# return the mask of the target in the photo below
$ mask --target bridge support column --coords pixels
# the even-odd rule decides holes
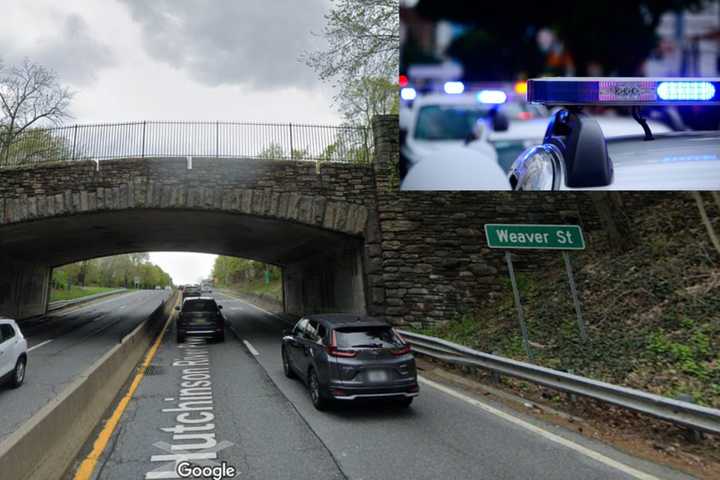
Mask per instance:
[[[351,247],[321,255],[300,262],[285,266],[283,270],[283,279],[285,306],[285,311],[290,314],[299,315],[328,312],[343,313],[365,313],[365,299],[361,248]]]
[[[43,265],[13,260],[0,256],[0,314],[17,319],[25,318],[46,313],[49,295],[51,268]]]

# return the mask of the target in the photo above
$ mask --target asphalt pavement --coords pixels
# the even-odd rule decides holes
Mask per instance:
[[[7,386],[0,386],[0,442],[26,421],[50,400],[55,397],[79,374],[119,342],[121,338],[146,319],[169,293],[165,291],[132,291],[52,313],[42,317],[20,322],[20,327],[28,342],[28,360],[25,382],[19,389],[12,389]]]
[[[194,456],[198,463],[237,468],[236,478],[249,479],[314,479],[349,478],[354,480],[400,478],[423,479],[561,479],[690,478],[678,472],[635,458],[561,428],[552,426],[461,391],[423,381],[420,395],[408,410],[383,401],[339,405],[326,412],[315,411],[303,383],[283,376],[280,353],[280,338],[285,325],[279,318],[241,300],[216,293],[235,334],[227,333],[225,343],[176,344],[171,324],[149,370],[125,412],[96,469],[94,478],[107,479],[147,478],[178,478],[173,472],[175,463],[185,455]]]

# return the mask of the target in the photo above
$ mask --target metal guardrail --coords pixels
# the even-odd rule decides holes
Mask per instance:
[[[55,128],[27,130],[7,143],[0,143],[0,168],[31,164],[61,161],[161,157],[185,157],[246,158],[276,160],[306,160],[349,163],[370,163],[372,156],[371,130],[363,127],[231,122],[146,122],[64,126]]]
[[[505,375],[517,378],[558,390],[591,398],[649,415],[697,430],[720,435],[720,410],[706,407],[637,390],[607,383],[572,374],[477,351],[473,349],[441,339],[402,330],[398,331],[415,352],[449,362],[475,366]]]
[[[127,289],[117,289],[113,290],[67,300],[59,300],[48,303],[48,312],[50,312],[64,308],[68,306],[85,303],[96,299],[101,298],[112,295],[127,291]]]

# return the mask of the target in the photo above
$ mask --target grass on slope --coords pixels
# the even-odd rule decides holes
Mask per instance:
[[[713,250],[694,203],[688,199],[673,199],[650,209],[634,224],[636,247],[625,253],[598,253],[590,251],[572,255],[584,318],[588,326],[589,340],[586,344],[580,340],[573,306],[560,254],[553,270],[519,274],[521,294],[535,363],[668,396],[689,395],[698,403],[720,408],[720,256]],[[454,321],[423,329],[424,333],[441,337],[484,351],[526,361],[509,279],[503,293],[481,310],[460,316]],[[716,231],[720,232],[720,212],[710,210]]]
[[[71,289],[52,289],[51,292],[50,301],[69,300],[87,296],[109,291],[117,290],[117,288],[99,287],[90,287],[72,286]]]
[[[234,290],[242,293],[246,293],[260,296],[260,295],[273,298],[279,302],[282,302],[282,281],[279,279],[275,279],[266,285],[263,279],[259,279],[240,284],[235,284],[228,287]]]

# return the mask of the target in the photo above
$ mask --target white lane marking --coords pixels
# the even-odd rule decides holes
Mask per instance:
[[[29,348],[28,347],[28,352],[40,347],[49,343],[53,341],[53,339],[49,339],[47,340],[42,342]]]
[[[443,385],[420,376],[418,376],[419,381],[435,388],[449,395],[462,400],[485,411],[512,423],[535,433],[551,441],[576,451],[610,467],[614,468],[638,479],[647,480],[659,480],[657,477],[638,470],[615,460],[591,449],[583,446],[565,438],[545,430],[537,426],[488,405],[474,398],[470,397]]]
[[[258,356],[259,354],[259,353],[247,340],[243,340],[243,342],[250,351],[254,356]]]
[[[266,314],[279,318],[277,314],[268,311],[242,299],[231,295],[226,293],[222,293],[222,294],[235,300],[241,301],[244,304],[256,309]]]

